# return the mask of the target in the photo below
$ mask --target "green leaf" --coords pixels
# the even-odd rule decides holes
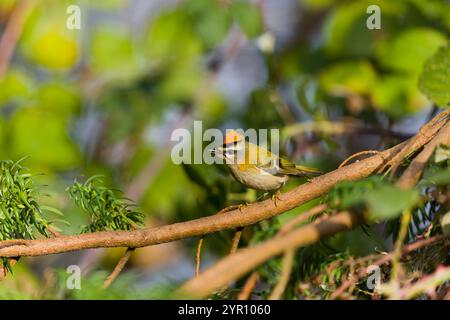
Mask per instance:
[[[408,190],[401,189],[397,187],[388,185],[385,185],[377,189],[366,195],[366,199],[369,211],[369,219],[374,220],[391,219],[400,215],[403,211],[411,208],[419,202],[419,195],[418,191],[414,189]]]
[[[203,48],[202,43],[193,31],[193,23],[191,18],[187,12],[180,10],[172,10],[164,13],[157,17],[152,23],[147,33],[146,44],[146,50],[147,56],[151,59],[151,63],[166,66],[170,63],[185,64],[195,58],[199,58]]]
[[[450,185],[450,170],[447,168],[449,167],[443,168],[432,167],[425,172],[424,176],[421,181],[420,184],[426,186],[431,186],[435,185],[440,186]]]
[[[448,103],[450,102],[450,46],[441,48],[425,63],[419,82],[419,88],[427,97],[439,106],[444,108],[448,107]]]
[[[27,99],[31,96],[32,88],[32,81],[29,77],[25,72],[18,70],[9,70],[0,80],[0,108],[5,104],[11,102],[18,102],[23,101]]]
[[[189,12],[192,18],[193,24],[193,30],[198,37],[200,38],[207,48],[212,48],[216,46],[227,36],[232,24],[232,18],[227,8],[224,8],[223,4],[218,1],[202,0],[197,0],[195,1],[189,1],[185,2],[185,11]]]
[[[333,95],[338,96],[345,96],[348,94],[364,94],[369,92],[373,89],[376,79],[376,74],[371,64],[365,61],[353,61],[349,62],[344,62],[333,65],[328,68],[320,74],[320,83],[324,90]]]
[[[79,157],[79,152],[76,146],[70,139],[68,135],[67,123],[67,119],[55,113],[48,112],[36,106],[25,108],[16,113],[11,122],[11,153],[18,158],[25,156],[30,156],[33,160],[33,165],[50,166],[59,169],[66,169],[74,167],[78,163]]]
[[[398,119],[405,116],[419,111],[429,105],[429,100],[417,89],[417,76],[413,75],[388,75],[379,79],[376,85],[372,88],[371,95],[373,102],[376,107],[384,112],[392,119]]]
[[[40,206],[43,210],[51,212],[59,216],[64,217],[64,214],[59,210],[55,208],[49,206],[43,205]]]
[[[111,77],[114,79],[131,79],[140,73],[140,68],[137,58],[137,54],[131,35],[122,28],[112,28],[104,26],[95,30],[91,39],[91,52],[89,56],[91,61],[92,67],[95,71],[106,77]]]
[[[444,46],[447,42],[445,35],[433,29],[427,28],[414,28],[412,29],[408,29],[391,40],[381,51],[381,61],[385,66],[396,70],[414,73],[416,74],[421,72],[424,63],[428,58],[434,54],[439,47]]]
[[[231,9],[233,16],[239,24],[240,28],[251,38],[255,37],[262,32],[262,18],[260,9],[255,5],[247,1],[238,0],[233,2]]]

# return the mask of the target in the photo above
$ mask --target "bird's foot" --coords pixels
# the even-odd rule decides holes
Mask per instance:
[[[248,206],[250,204],[246,202],[244,204],[240,204],[239,203],[238,208],[241,213],[243,213],[242,209]]]
[[[281,201],[282,200],[280,196],[281,196],[281,192],[278,190],[277,192],[272,195],[272,199],[276,207],[277,205],[278,207],[278,201]]]

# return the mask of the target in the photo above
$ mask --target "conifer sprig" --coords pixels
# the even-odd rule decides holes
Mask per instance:
[[[80,209],[89,214],[91,222],[89,224],[82,227],[82,233],[111,230],[130,230],[135,228],[139,225],[143,225],[144,216],[142,212],[133,209],[133,206],[128,199],[117,196],[115,191],[101,186],[95,185],[96,182],[100,182],[99,176],[94,176],[82,183],[75,180],[72,186],[67,189],[71,197]]]

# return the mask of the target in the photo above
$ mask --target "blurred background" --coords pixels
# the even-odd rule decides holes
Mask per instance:
[[[444,0],[351,1],[343,0],[113,0],[82,1],[47,0],[0,0],[0,159],[24,160],[23,164],[37,177],[42,203],[61,209],[68,224],[56,224],[65,234],[77,234],[88,217],[71,202],[65,190],[75,178],[82,180],[100,173],[106,186],[122,190],[125,196],[137,203],[146,216],[146,226],[156,226],[211,215],[227,205],[254,201],[258,195],[235,182],[224,167],[213,165],[174,165],[171,160],[171,134],[175,128],[192,129],[194,119],[203,121],[203,128],[281,129],[282,154],[295,162],[317,167],[325,171],[333,170],[350,154],[362,150],[383,149],[407,138],[449,101],[448,95],[430,102],[433,97],[432,85],[421,75],[425,63],[439,48],[447,45],[450,32],[450,3]],[[126,270],[108,292],[101,291],[101,283],[125,249],[91,250],[45,257],[21,259],[7,279],[0,284],[0,298],[152,298],[165,288],[194,276],[196,238],[137,250],[132,256]],[[357,230],[330,239],[320,250],[347,251],[357,256],[388,248],[392,245],[380,237],[369,238],[364,232]],[[314,205],[315,201],[245,231],[241,245],[251,245],[271,236],[276,225]],[[202,256],[202,269],[228,253],[233,231],[207,235]],[[83,275],[82,290],[68,292],[59,284],[69,264],[80,265]],[[370,15],[365,11],[373,3],[381,8],[381,29],[369,30],[365,24]],[[70,4],[80,7],[81,28],[70,30],[66,26]],[[279,272],[278,265],[269,266],[267,272]],[[288,190],[301,182],[291,178]]]

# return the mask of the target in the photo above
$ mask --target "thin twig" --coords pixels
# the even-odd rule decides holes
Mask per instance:
[[[18,41],[23,29],[25,23],[30,13],[33,6],[34,1],[30,0],[24,0],[18,1],[12,12],[7,25],[0,41],[0,78],[2,78],[6,72],[10,63],[12,57]]]
[[[402,249],[404,241],[407,236],[408,232],[408,228],[412,217],[411,210],[407,210],[402,214],[400,228],[397,238],[395,246],[394,255],[392,261],[391,282],[394,283],[398,282],[399,274],[401,270],[400,259],[402,255]]]
[[[199,240],[197,245],[196,256],[196,264],[195,275],[198,276],[199,276],[200,272],[201,252],[201,251],[203,244],[204,240],[204,236],[202,236]]]
[[[248,300],[253,290],[256,285],[259,278],[259,271],[255,271],[251,273],[251,274],[247,279],[242,289],[237,298],[237,300]]]
[[[362,215],[344,211],[317,224],[310,224],[299,228],[289,233],[282,237],[275,237],[256,246],[239,251],[232,255],[226,257],[205,271],[198,277],[190,280],[179,289],[180,293],[199,298],[206,296],[225,285],[234,279],[238,278],[269,259],[278,255],[287,250],[293,249],[314,243],[326,237],[341,231],[348,230],[362,223],[363,219]]]
[[[339,166],[339,168],[344,167],[347,163],[353,159],[362,155],[371,155],[378,154],[381,152],[377,150],[365,150],[367,151],[362,151],[352,155],[343,161]]]
[[[199,239],[196,252],[196,268],[195,275],[198,276],[200,272],[201,254],[201,250],[203,245],[204,239],[204,235]],[[230,252],[230,254],[236,252],[237,248],[242,231],[243,228],[237,228],[236,231],[234,238],[233,236],[232,244]],[[226,213],[230,211],[232,211],[240,207],[239,205],[231,205],[233,206],[226,207],[217,212],[216,215],[218,215]]]
[[[124,254],[120,259],[115,267],[113,271],[106,279],[103,284],[103,289],[105,289],[109,287],[112,283],[118,276],[124,268],[129,259],[130,259],[131,255],[135,249],[136,248],[127,248],[126,252]]]
[[[239,244],[240,239],[244,228],[242,227],[238,227],[240,228],[236,228],[236,230],[232,240],[232,242],[230,250],[230,254],[234,254],[237,251]]]
[[[378,172],[383,172],[389,168],[391,176],[392,177],[405,159],[428,143],[436,134],[447,122],[450,115],[450,110],[446,110],[435,116],[432,120],[420,128],[419,132],[415,136],[409,140],[408,144],[397,154],[383,166],[381,168]]]
[[[284,292],[289,281],[292,269],[293,262],[295,251],[296,250],[290,249],[285,252],[283,257],[282,266],[282,270],[279,281],[270,295],[268,299],[271,300],[279,300],[282,296]]]
[[[417,184],[422,175],[427,162],[432,155],[435,149],[441,144],[450,145],[450,123],[448,123],[443,127],[441,128],[437,134],[413,160],[406,170],[402,174],[397,183],[399,187],[406,189],[410,188]]]

